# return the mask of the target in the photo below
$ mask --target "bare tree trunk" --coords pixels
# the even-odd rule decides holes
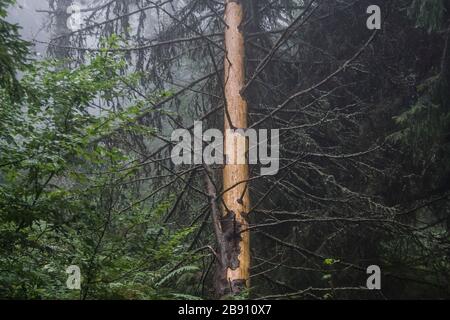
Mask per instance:
[[[221,261],[218,272],[218,294],[222,296],[229,294],[238,294],[249,286],[250,246],[250,239],[248,231],[241,232],[248,229],[247,215],[250,208],[250,200],[247,185],[249,174],[248,161],[246,157],[244,162],[234,162],[225,164],[223,172],[223,211],[221,225],[223,235],[222,244],[219,243]],[[247,104],[240,92],[245,83],[245,67],[244,62],[245,54],[243,33],[241,29],[244,16],[243,6],[240,0],[226,0],[225,19],[226,27],[225,34],[225,49],[227,53],[225,60],[225,93],[226,103],[225,126],[225,154],[228,160],[237,161],[242,150],[246,151],[248,147],[245,136],[236,133],[231,133],[227,129],[247,129]]]
[[[68,34],[72,31],[67,27],[67,22],[70,16],[70,15],[67,11],[73,0],[49,0],[49,6],[54,12],[54,19],[53,34],[52,38],[58,38],[57,40],[52,41],[53,46],[48,46],[48,51],[52,57],[59,59],[64,59],[69,57],[69,51],[70,51],[67,47],[71,45],[69,37],[65,37],[59,38],[58,37]]]

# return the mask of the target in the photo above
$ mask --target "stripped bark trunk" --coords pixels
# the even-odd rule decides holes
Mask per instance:
[[[221,223],[222,237],[219,244],[220,258],[219,268],[217,272],[216,291],[219,296],[239,294],[249,286],[250,246],[250,236],[248,231],[241,232],[248,229],[247,215],[250,208],[250,201],[247,183],[249,175],[248,161],[246,157],[244,162],[226,163],[223,170],[223,186],[224,190]],[[238,160],[240,151],[248,149],[246,138],[238,133],[231,133],[228,129],[247,129],[247,104],[245,98],[241,95],[241,91],[245,84],[245,69],[244,60],[245,56],[244,39],[241,27],[243,23],[244,12],[241,0],[225,0],[226,7],[225,14],[225,49],[226,53],[225,62],[225,79],[224,84],[226,104],[225,119],[225,132],[224,149],[227,160]]]

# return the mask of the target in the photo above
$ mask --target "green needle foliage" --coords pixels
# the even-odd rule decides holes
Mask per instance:
[[[128,85],[140,79],[136,74],[121,76],[124,65],[123,57],[109,52],[118,40],[114,37],[105,41],[104,50],[90,57],[87,63],[75,68],[66,68],[67,62],[49,61],[35,62],[24,73],[22,80],[14,80],[16,85],[21,88],[21,100],[15,99],[16,87],[11,87],[15,66],[11,66],[10,82],[3,82],[0,91],[0,211],[0,297],[41,299],[54,298],[177,298],[176,286],[183,282],[191,282],[196,279],[187,275],[197,273],[196,255],[188,254],[186,243],[195,228],[189,227],[174,230],[161,224],[162,217],[172,206],[172,200],[155,201],[150,204],[138,201],[140,196],[121,182],[133,172],[122,168],[134,158],[125,150],[111,145],[104,135],[110,135],[124,123],[133,123],[141,110],[142,100],[126,109],[96,114],[90,111],[91,104],[123,98],[128,92]],[[81,292],[67,290],[65,269],[71,265],[79,265],[83,275]],[[122,204],[117,206],[109,201],[119,194]],[[124,203],[133,208],[123,213]]]
[[[7,7],[16,2],[13,0],[0,0],[0,86],[6,89],[8,93],[15,98],[20,98],[21,91],[19,83],[16,76],[17,71],[25,69],[28,63],[27,57],[29,48],[29,43],[23,40],[19,36],[20,27],[16,25],[7,22],[5,19],[7,15]]]

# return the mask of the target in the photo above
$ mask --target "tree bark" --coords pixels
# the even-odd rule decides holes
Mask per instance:
[[[232,133],[228,129],[247,129],[247,104],[245,98],[241,95],[241,91],[245,84],[245,58],[244,37],[241,29],[244,17],[244,10],[240,0],[225,0],[226,7],[224,20],[226,24],[225,37],[225,77],[224,84],[226,104],[225,118],[225,133],[224,148],[227,161],[223,170],[223,208],[221,226],[223,235],[222,242],[219,246],[221,251],[221,259],[218,273],[218,292],[220,296],[238,294],[249,287],[250,243],[250,236],[248,231],[243,231],[248,229],[247,215],[250,208],[250,199],[247,185],[249,177],[248,157],[242,162],[235,163],[242,151],[249,148],[245,137],[238,133]]]

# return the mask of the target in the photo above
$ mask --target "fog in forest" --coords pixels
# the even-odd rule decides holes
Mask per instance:
[[[82,1],[60,0],[0,0],[0,225],[0,299],[43,300],[213,300],[349,300],[448,299],[450,295],[450,2],[443,0],[304,0],[104,0]],[[190,309],[186,303],[179,316],[205,309]],[[252,314],[252,309],[241,310],[243,314]]]

